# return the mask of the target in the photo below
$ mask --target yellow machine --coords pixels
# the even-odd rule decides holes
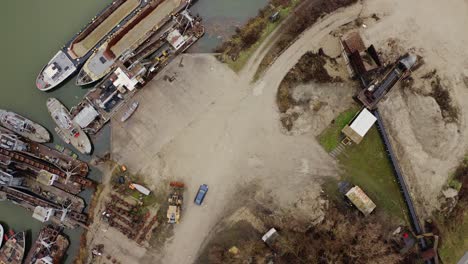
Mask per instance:
[[[184,184],[179,182],[171,182],[170,185],[172,187],[172,191],[168,199],[169,206],[167,212],[168,223],[173,224],[178,223],[180,218],[181,211],[181,207],[183,202],[183,194]]]

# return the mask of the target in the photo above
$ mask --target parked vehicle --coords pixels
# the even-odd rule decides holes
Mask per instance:
[[[194,201],[196,205],[201,205],[205,197],[207,192],[208,192],[208,186],[206,184],[202,184],[204,185],[201,185],[196,196]]]

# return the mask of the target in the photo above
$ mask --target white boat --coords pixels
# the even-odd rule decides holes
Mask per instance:
[[[137,184],[133,183],[132,185],[131,183],[131,188],[133,187],[135,189],[139,192],[147,196],[148,195],[149,195],[151,191],[145,187],[139,184]]]
[[[121,118],[121,122],[125,122],[127,120],[131,117],[138,107],[139,106],[139,102],[133,102],[129,108],[127,110],[122,116]]]
[[[67,109],[57,99],[53,98],[49,98],[47,101],[47,105],[49,112],[57,126],[55,130],[60,137],[68,144],[72,145],[79,151],[84,154],[90,154],[92,149],[91,143],[88,137],[82,129],[78,125],[74,123]]]
[[[4,233],[4,229],[2,225],[0,223],[0,249],[3,243]]]

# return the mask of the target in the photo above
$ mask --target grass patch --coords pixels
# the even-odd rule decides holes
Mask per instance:
[[[454,223],[450,225],[438,225],[439,228],[442,235],[442,241],[441,246],[438,251],[440,256],[444,263],[456,263],[465,253],[468,248],[468,213],[465,211],[461,222]]]
[[[319,142],[324,148],[328,153],[338,146],[341,140],[341,131],[351,120],[356,114],[360,109],[356,106],[339,114],[338,117],[333,120],[330,126],[325,129],[318,137]]]
[[[338,157],[339,163],[344,170],[343,179],[361,187],[376,204],[378,208],[382,208],[394,216],[407,221],[407,216],[404,202],[394,175],[393,169],[390,161],[386,153],[382,140],[376,127],[374,125],[359,145],[348,146],[342,155]]]
[[[374,125],[359,145],[355,145],[347,146],[344,152],[338,156],[338,160],[342,173],[341,179],[352,183],[361,187],[377,206],[377,210],[383,210],[391,215],[408,223],[405,205],[394,175],[393,169],[385,150],[383,142],[376,127]],[[319,143],[328,151],[332,150],[339,142],[341,135],[341,130],[359,110],[356,106],[339,115],[332,124],[319,135]]]
[[[463,255],[468,247],[468,213],[466,209],[468,206],[468,160],[465,158],[455,171],[452,178],[449,182],[449,186],[458,190],[458,201],[453,209],[447,213],[441,212],[439,211],[436,215],[436,220],[441,236],[441,242],[439,250],[439,253],[444,263],[456,263]]]
[[[458,191],[460,191],[461,187],[462,187],[462,183],[456,179],[451,179],[448,184],[448,186]]]
[[[236,72],[238,72],[242,69],[249,59],[261,44],[277,27],[289,14],[294,7],[301,1],[299,0],[272,0],[266,7],[260,10],[258,15],[250,20],[242,27],[236,30],[236,34],[216,48],[215,52],[221,53],[217,58],[224,62]],[[276,12],[279,12],[280,18],[274,22],[270,22],[269,17]],[[272,6],[278,6],[275,8]]]

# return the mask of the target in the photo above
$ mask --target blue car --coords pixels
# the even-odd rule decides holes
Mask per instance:
[[[196,196],[194,201],[196,205],[201,205],[205,197],[207,192],[208,192],[208,186],[206,184],[202,184],[204,185],[201,185]]]

